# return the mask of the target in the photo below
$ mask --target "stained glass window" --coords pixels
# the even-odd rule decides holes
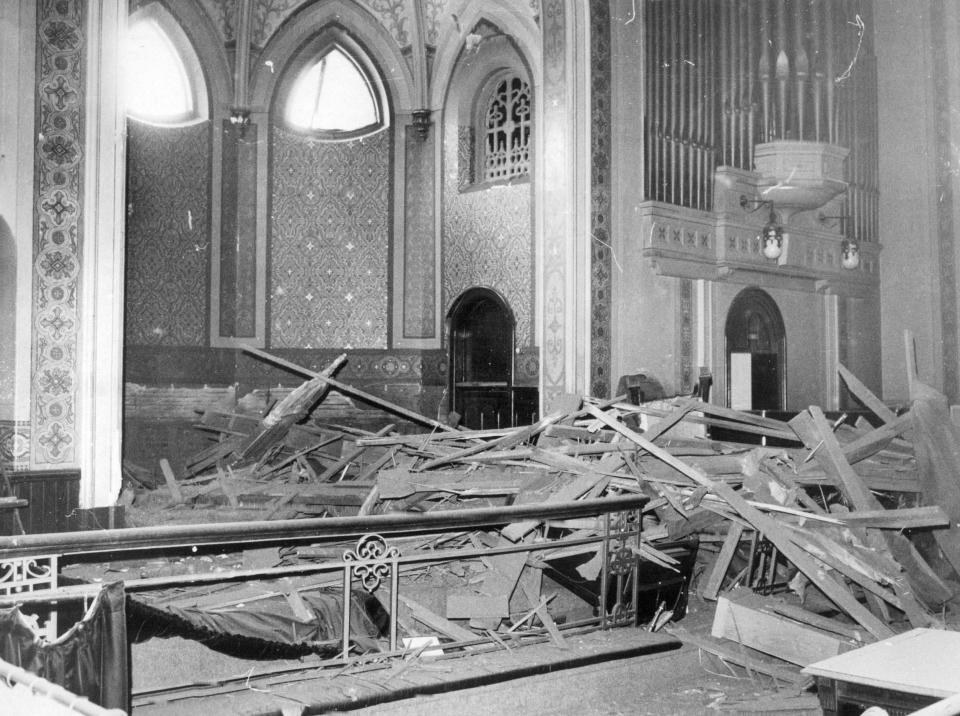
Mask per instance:
[[[530,86],[518,77],[509,77],[496,82],[486,107],[481,167],[483,181],[492,181],[508,179],[529,174],[530,166],[531,131],[531,107]]]

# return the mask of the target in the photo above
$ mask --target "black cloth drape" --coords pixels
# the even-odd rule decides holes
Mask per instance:
[[[132,643],[150,638],[177,636],[197,641],[213,649],[238,657],[259,659],[296,658],[312,653],[327,657],[335,655],[341,650],[342,628],[342,593],[310,592],[300,595],[313,617],[307,622],[295,616],[282,598],[258,601],[250,605],[213,610],[152,604],[148,599],[139,595],[128,599],[128,625]],[[362,651],[374,649],[381,630],[376,621],[379,604],[375,599],[354,593],[351,602],[351,641]]]
[[[129,709],[129,670],[124,588],[121,582],[106,585],[96,597],[84,617],[53,642],[36,633],[28,620],[17,607],[0,610],[0,658],[46,679],[105,708]]]

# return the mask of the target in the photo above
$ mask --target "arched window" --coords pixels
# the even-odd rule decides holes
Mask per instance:
[[[124,84],[124,98],[129,115],[141,120],[159,124],[177,124],[206,118],[208,114],[205,84],[199,59],[184,31],[176,21],[161,5],[154,3],[139,10],[130,17],[123,50]]]
[[[284,122],[293,129],[323,134],[330,138],[355,137],[374,132],[386,126],[386,116],[380,90],[362,64],[337,43],[326,49],[321,55],[306,62],[293,79],[285,98],[283,109]]]
[[[497,78],[489,84],[483,97],[481,123],[477,133],[479,141],[478,153],[479,167],[478,174],[482,181],[489,182],[500,181],[530,175],[532,121],[531,110],[531,93],[529,84],[516,75]]]

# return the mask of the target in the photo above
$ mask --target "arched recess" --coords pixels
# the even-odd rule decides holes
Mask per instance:
[[[206,346],[209,334],[210,244],[219,231],[222,134],[213,130],[230,98],[230,73],[214,25],[198,6],[167,0],[131,3],[130,25],[141,19],[154,21],[181,60],[198,105],[191,116],[153,121],[133,115],[127,116],[126,307],[125,326],[126,356],[134,381],[162,382],[163,377],[136,371],[146,365],[177,364],[176,357],[159,358],[161,352]]]
[[[277,347],[308,349],[388,349],[390,336],[390,260],[396,224],[391,205],[391,190],[397,182],[392,174],[395,139],[391,131],[393,99],[383,61],[357,33],[364,28],[350,29],[337,18],[316,26],[278,67],[269,102],[269,148],[267,187],[270,208],[267,227],[269,266],[267,281],[270,344]],[[354,131],[338,132],[305,130],[287,122],[287,104],[302,73],[336,48],[361,72],[379,107],[380,123]],[[367,37],[380,30],[365,28]]]
[[[381,23],[358,4],[341,0],[326,0],[308,5],[289,16],[262,50],[251,81],[251,104],[255,112],[262,112],[272,104],[279,83],[288,67],[309,43],[328,28],[337,28],[340,36],[363,50],[363,54],[373,63],[385,87],[393,113],[410,113],[415,109],[413,98],[413,77],[400,49]]]
[[[492,182],[484,180],[478,166],[485,137],[484,119],[491,97],[490,88],[505,78],[518,78],[533,89],[532,126],[536,127],[538,107],[529,63],[514,38],[501,28],[482,20],[470,30],[481,38],[472,49],[463,48],[449,81],[442,114],[441,229],[441,300],[444,313],[448,313],[457,297],[472,286],[486,285],[504,297],[514,313],[517,354],[517,382],[533,387],[539,383],[539,372],[536,321],[537,278],[534,221],[535,156],[537,151],[537,131],[533,128],[532,155],[527,173],[509,179]]]
[[[441,109],[449,91],[457,87],[452,78],[465,51],[465,36],[483,23],[497,28],[505,35],[510,37],[528,73],[531,85],[539,89],[542,83],[542,74],[540,58],[540,30],[530,13],[514,0],[474,0],[456,16],[462,32],[451,32],[444,35],[436,51],[433,67],[430,102],[431,108]],[[536,104],[540,105],[540,98],[536,97]]]
[[[451,406],[464,426],[476,429],[508,427],[529,422],[535,415],[529,414],[531,407],[513,384],[515,317],[504,297],[488,287],[472,287],[461,294],[453,303],[447,317],[450,340],[449,353]]]
[[[231,100],[232,90],[231,71],[216,28],[207,14],[200,9],[199,4],[179,2],[175,0],[133,0],[130,4],[130,17],[144,13],[159,20],[165,30],[172,21],[189,42],[192,51],[197,55],[206,87],[206,94],[209,103],[204,112],[205,117],[215,118],[224,116]]]
[[[727,400],[730,407],[743,410],[784,410],[786,402],[787,368],[786,363],[786,333],[781,313],[775,301],[764,291],[754,286],[743,290],[736,296],[729,309],[725,326],[725,345],[727,372]]]

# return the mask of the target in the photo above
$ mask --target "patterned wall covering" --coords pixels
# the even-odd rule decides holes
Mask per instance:
[[[598,397],[609,397],[611,382],[611,325],[612,307],[610,214],[611,208],[611,137],[610,133],[611,113],[611,66],[610,9],[608,0],[591,0],[590,8],[591,40],[591,156],[592,160],[591,181],[592,186],[591,227],[592,236],[591,249],[592,258],[591,275],[591,394]]]
[[[34,284],[31,457],[33,463],[63,463],[75,460],[78,326],[78,302],[82,238],[82,208],[84,152],[84,72],[86,47],[84,29],[86,3],[76,0],[37,0],[37,59],[36,131],[38,138],[35,165],[37,184],[35,203]]]
[[[128,121],[127,167],[126,290],[127,305],[125,339],[129,345],[204,345],[206,338],[207,294],[209,245],[210,123],[204,122],[184,127],[161,127],[132,120]]]
[[[30,441],[30,422],[23,421],[1,420],[0,425],[0,466],[16,471],[29,469]]]
[[[435,155],[432,134],[422,138],[416,129],[407,126],[405,134],[406,150],[404,267],[403,288],[403,338],[432,338],[436,336],[435,313],[436,262],[435,255],[435,203],[434,199],[435,173]]]
[[[519,346],[535,344],[532,322],[534,285],[531,210],[531,185],[527,182],[464,192],[459,191],[458,152],[458,128],[449,123],[445,129],[444,215],[442,233],[442,298],[445,316],[456,298],[465,290],[474,286],[490,287],[501,293],[508,303],[516,319],[516,342]]]
[[[954,112],[949,91],[950,66],[947,45],[945,14],[943,0],[930,3],[930,16],[933,35],[933,54],[934,110],[936,139],[937,205],[940,303],[942,340],[943,392],[953,401],[960,399],[960,331],[958,311],[955,261],[956,251],[954,239],[954,198],[953,183],[956,170],[953,160],[955,149],[951,141],[951,123]]]
[[[390,204],[389,200],[391,141],[389,131],[352,142],[322,142],[296,135],[275,126],[272,131],[272,207],[270,241],[270,345],[278,348],[387,348],[388,332],[388,269],[390,258]]]

